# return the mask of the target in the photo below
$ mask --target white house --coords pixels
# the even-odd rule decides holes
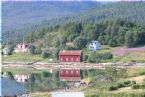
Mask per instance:
[[[14,47],[14,52],[19,53],[20,52],[24,52],[22,53],[27,52],[29,52],[32,45],[31,44],[27,44],[23,43],[24,44],[17,44],[15,48]]]
[[[49,97],[85,97],[83,92],[51,92],[51,96]]]
[[[2,48],[2,51],[4,55],[8,55],[10,51],[11,50],[7,47],[6,46],[3,50]]]
[[[92,41],[88,43],[88,49],[91,50],[95,51],[96,50],[101,50],[101,44],[97,41]]]
[[[30,76],[28,75],[15,75],[14,77],[17,82],[23,83],[27,82]]]

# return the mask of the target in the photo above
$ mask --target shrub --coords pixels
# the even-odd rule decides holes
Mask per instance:
[[[126,80],[128,81],[124,81],[123,84],[127,86],[132,83],[130,82],[132,81]]]
[[[113,54],[111,53],[105,53],[101,54],[101,59],[104,59],[102,60],[107,59],[112,59],[113,58]]]
[[[118,88],[118,86],[111,86],[107,89],[110,91],[117,90]]]
[[[42,51],[41,56],[43,59],[48,58],[50,54],[45,52],[43,52]]]
[[[137,84],[133,85],[132,84],[132,89],[139,89],[141,87]]]
[[[83,61],[87,61],[88,59],[88,55],[84,55],[83,57]]]
[[[145,75],[145,70],[144,72],[140,72],[139,75]]]
[[[140,89],[145,89],[145,84],[141,84],[143,85],[140,85]]]

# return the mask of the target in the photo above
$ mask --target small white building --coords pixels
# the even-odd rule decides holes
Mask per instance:
[[[24,44],[17,44],[15,48],[14,47],[14,52],[18,53],[22,52],[20,53],[29,52],[32,45],[31,44],[27,44],[23,43]]]
[[[17,82],[23,83],[28,82],[30,76],[28,75],[15,75],[14,77]]]
[[[51,92],[51,96],[49,97],[85,97],[83,92]]]
[[[4,55],[8,55],[10,53],[10,49],[8,47],[4,47],[6,48],[2,49],[2,51]]]
[[[101,47],[101,44],[97,41],[92,41],[88,43],[88,49],[94,51],[103,49]]]

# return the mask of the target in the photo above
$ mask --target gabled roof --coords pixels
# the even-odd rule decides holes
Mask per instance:
[[[99,44],[101,43],[99,41],[95,41],[93,40],[88,43],[98,43],[96,44],[100,43]]]
[[[51,97],[84,97],[84,93],[82,92],[51,92]]]
[[[59,54],[60,55],[81,55],[82,53],[82,51],[78,50],[72,50],[66,51],[68,50],[62,50],[64,51],[60,51]]]
[[[1,97],[6,96],[12,96],[22,94],[26,94],[28,92],[24,87],[23,85],[18,83],[14,80],[12,80],[8,78],[4,77],[0,77],[0,83],[1,89],[0,87],[1,91],[0,93],[2,93],[0,95]]]
[[[26,46],[24,47],[29,48],[33,45],[25,43],[21,43],[19,44],[17,44],[16,47],[18,47],[19,45],[22,46]]]

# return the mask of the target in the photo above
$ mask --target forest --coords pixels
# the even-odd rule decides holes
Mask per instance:
[[[62,18],[55,17],[57,18],[49,19],[45,18],[41,23],[35,23],[34,25],[30,25],[29,23],[24,26],[24,28],[22,27],[17,27],[17,29],[9,30],[8,28],[4,29],[1,30],[3,30],[2,33],[3,38],[2,41],[5,42],[9,40],[11,41],[12,40],[18,42],[18,40],[22,40],[23,36],[27,36],[29,33],[34,32],[39,32],[40,29],[42,29],[50,27],[50,31],[52,26],[54,27],[60,25],[65,25],[71,22],[79,22],[84,25],[84,24],[91,23],[93,24],[97,22],[98,23],[102,21],[114,21],[118,19],[124,20],[128,22],[131,22],[135,24],[140,26],[144,26],[145,20],[145,2],[118,2],[107,4],[96,3],[94,4],[92,2],[86,6],[84,2],[84,4],[80,9],[81,12],[79,14],[79,11],[76,15],[72,15],[61,17]],[[25,20],[30,22],[34,19],[29,20],[28,18],[25,18]],[[69,10],[66,12],[65,10],[65,15],[68,12],[71,12],[71,10]],[[89,9],[89,5],[90,7],[92,5],[93,7]],[[30,16],[29,18],[31,18],[31,14],[29,12]],[[17,21],[19,25],[19,23],[21,21]],[[29,27],[26,27],[26,25],[29,25]],[[8,8],[12,6],[7,6]],[[24,7],[25,9],[25,5],[23,5]],[[31,6],[29,6],[30,8],[31,10]],[[53,12],[57,12],[57,9],[56,11]],[[18,11],[21,12],[21,10]],[[83,11],[83,12],[81,11],[82,9]],[[39,15],[38,15],[39,17],[41,16]],[[80,4],[76,5],[77,6]],[[37,15],[36,12],[35,14]],[[45,16],[44,14],[43,17]],[[21,18],[20,16],[19,18]],[[23,22],[25,22],[24,20]],[[54,4],[55,6],[55,3]],[[74,4],[75,6],[75,3]],[[95,5],[96,4],[96,7]],[[87,10],[84,10],[85,9]],[[4,13],[4,10],[3,11]],[[74,13],[74,10],[73,11]],[[5,31],[6,30],[8,31]]]

